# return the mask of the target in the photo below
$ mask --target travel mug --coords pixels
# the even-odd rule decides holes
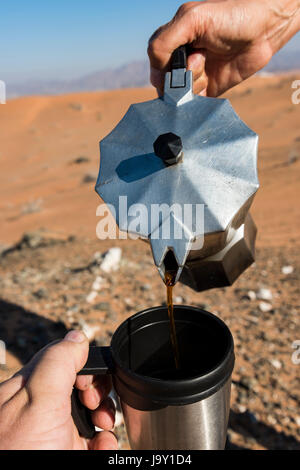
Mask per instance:
[[[170,340],[169,321],[166,307],[156,307],[145,310],[129,318],[121,324],[113,335],[110,346],[90,348],[89,360],[80,374],[112,374],[114,387],[120,399],[130,445],[133,450],[201,450],[224,449],[225,445],[230,406],[231,376],[234,364],[234,349],[232,335],[224,322],[214,315],[198,308],[186,306],[174,306],[174,315],[179,348],[180,368],[176,369]],[[95,431],[88,412],[79,402],[74,389],[72,412],[75,423],[83,437],[92,437]]]

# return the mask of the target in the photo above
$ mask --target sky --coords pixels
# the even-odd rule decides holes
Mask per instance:
[[[31,79],[68,79],[77,78],[98,70],[118,66],[136,60],[146,60],[147,41],[156,28],[170,20],[183,1],[171,0],[8,0],[0,4],[0,79],[9,82],[21,82]],[[287,47],[291,49],[300,49],[300,39],[299,34]]]

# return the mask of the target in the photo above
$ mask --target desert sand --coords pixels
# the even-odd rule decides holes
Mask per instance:
[[[84,177],[95,181],[99,164],[99,140],[112,130],[132,103],[155,98],[155,92],[151,89],[131,89],[109,92],[87,93],[53,97],[32,97],[15,99],[0,107],[1,167],[0,204],[0,220],[1,224],[0,243],[7,244],[17,241],[23,232],[44,227],[52,230],[92,237],[95,232],[95,211],[100,199],[94,192],[91,184],[84,184]],[[259,228],[258,246],[279,245],[287,243],[298,243],[299,226],[296,222],[300,209],[297,203],[299,197],[300,147],[300,106],[293,105],[291,99],[292,92],[291,85],[296,76],[280,77],[255,77],[229,92],[228,96],[239,115],[260,136],[259,171],[261,186],[253,207],[253,214]],[[88,162],[80,164],[74,163],[79,157],[86,157]],[[289,162],[295,155],[297,159],[291,166]]]

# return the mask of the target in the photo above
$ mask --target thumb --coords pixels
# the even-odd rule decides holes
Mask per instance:
[[[83,368],[87,360],[89,347],[89,343],[87,338],[83,332],[74,330],[69,332],[62,341],[49,345],[37,354],[33,359],[33,368],[31,364],[31,372],[27,381],[26,386],[27,391],[31,399],[40,401],[44,398],[48,399],[52,397],[56,400],[69,398],[72,392],[73,386],[76,380],[77,373]]]

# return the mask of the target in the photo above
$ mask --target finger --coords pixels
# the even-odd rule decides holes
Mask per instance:
[[[95,376],[91,375],[84,375],[80,376],[79,374],[76,379],[75,385],[78,390],[82,390],[83,391],[88,389],[92,384]]]
[[[208,79],[207,78],[205,74],[204,76],[202,76],[197,80],[194,82],[193,86],[193,90],[194,94],[203,96],[207,96]]]
[[[200,50],[196,50],[191,53],[188,57],[188,67],[193,73],[193,90],[194,94],[203,95],[201,96],[206,96],[207,92],[208,82],[208,78],[205,67],[206,61],[205,52]]]
[[[193,72],[193,77],[194,81],[197,81],[204,73],[205,75],[205,54],[203,51],[199,50],[200,51],[194,51],[189,54],[187,60],[187,68]]]
[[[38,355],[35,355],[24,367],[17,372],[9,379],[4,382],[0,384],[0,403],[3,404],[8,401],[22,389],[26,383],[35,366],[38,361]],[[56,341],[50,344],[57,344],[58,341]]]
[[[102,377],[100,376],[96,376],[93,382],[89,386],[86,390],[79,390],[79,396],[81,401],[83,405],[92,410],[94,410],[99,407],[100,403],[107,397],[111,389],[111,380],[109,376]]]
[[[68,333],[62,341],[52,344],[41,351],[35,356],[33,361],[35,365],[30,375],[26,384],[26,388],[33,401],[36,397],[40,404],[42,399],[57,401],[58,397],[63,400],[68,399],[71,395],[76,378],[77,373],[82,369],[87,360],[89,347],[89,343],[87,338],[83,332],[74,330]]]
[[[90,375],[82,376],[78,375],[76,379],[75,385],[79,390],[84,391],[88,389],[91,385],[95,385],[95,384],[99,385],[99,387],[103,386],[105,388],[109,386],[111,387],[111,377],[107,375],[100,376]]]
[[[200,34],[201,25],[204,23],[204,19],[201,23],[198,19],[199,17],[199,7],[203,7],[197,2],[190,2],[180,7],[172,21],[158,29],[150,39],[148,49],[148,53],[151,67],[158,70],[162,70],[166,71],[172,55],[173,51],[180,46],[187,44],[191,44]]]
[[[110,398],[106,398],[101,404],[92,414],[92,420],[94,425],[100,428],[105,430],[109,430],[113,429],[115,422],[115,406],[113,400]]]
[[[162,96],[164,92],[164,81],[165,73],[162,71],[151,67],[150,70],[150,81],[153,86],[157,89],[159,96]]]
[[[95,437],[89,442],[89,449],[92,450],[118,450],[118,442],[116,436],[111,432],[107,431],[103,431],[98,433],[97,433]]]

